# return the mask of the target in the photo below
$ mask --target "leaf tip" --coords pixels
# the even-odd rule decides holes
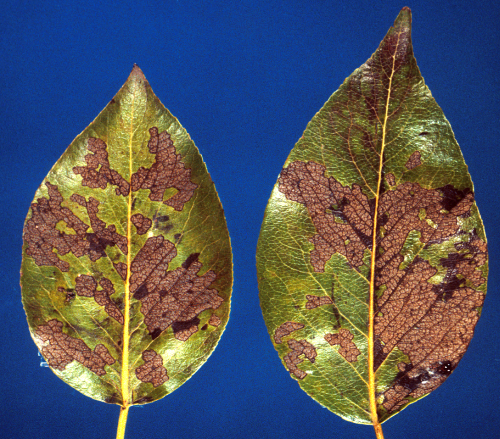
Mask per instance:
[[[133,68],[129,77],[129,79],[133,79],[146,80],[144,73],[142,71],[137,64],[134,63],[134,64]]]
[[[405,22],[406,23],[411,24],[412,17],[411,10],[409,7],[406,6],[402,8],[395,21],[395,25],[399,23]]]

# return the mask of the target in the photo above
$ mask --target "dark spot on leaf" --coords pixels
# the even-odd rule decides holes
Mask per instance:
[[[461,288],[464,288],[468,279],[475,286],[479,286],[485,282],[481,271],[477,269],[478,265],[483,265],[486,261],[486,252],[487,250],[486,243],[480,239],[474,231],[470,236],[469,242],[462,242],[455,244],[456,249],[461,253],[450,253],[447,258],[440,259],[440,266],[448,268],[442,282],[438,285],[433,285],[433,290],[437,296],[437,300],[442,300],[446,301],[452,298],[454,292]]]
[[[450,361],[445,361],[437,367],[436,372],[436,373],[447,376],[451,374],[454,369],[454,367]]]
[[[66,289],[62,287],[58,287],[58,292],[67,294],[66,295],[66,302],[71,302],[76,296],[74,289]]]
[[[379,226],[382,227],[387,224],[388,220],[389,222],[389,217],[387,213],[385,212],[381,215],[380,215],[378,223]]]
[[[406,389],[412,392],[418,388],[421,384],[421,383],[429,381],[432,378],[428,371],[424,370],[419,373],[415,376],[411,377],[409,375],[410,368],[404,372],[400,372],[396,377],[395,382],[398,385],[402,386]]]
[[[168,233],[174,226],[171,224],[166,224],[166,225],[158,227],[158,229],[162,231],[164,233]]]
[[[153,340],[157,338],[162,332],[160,328],[155,328],[151,334],[151,336]]]
[[[189,255],[187,259],[182,263],[182,268],[187,269],[190,267],[193,262],[197,261],[200,254],[201,253],[194,253],[190,255]]]
[[[163,289],[159,291],[159,295],[162,299],[163,298],[168,294],[168,291],[165,289]]]
[[[206,324],[202,326],[201,329],[201,330],[205,331],[208,327],[208,324]]]
[[[173,225],[171,224],[164,224],[170,220],[170,217],[167,215],[158,215],[158,211],[156,211],[153,216],[153,220],[154,228],[160,230],[164,233],[168,233],[173,227]]]
[[[184,331],[191,328],[193,326],[198,326],[200,322],[200,318],[196,317],[195,318],[188,321],[173,322],[172,327],[174,334]]]
[[[455,207],[469,194],[471,194],[471,189],[467,188],[463,190],[459,190],[455,188],[451,185],[447,185],[438,189],[441,193],[443,197],[441,203],[444,209],[449,212]]]
[[[149,294],[146,284],[144,283],[134,292],[133,297],[138,300],[142,300],[143,299]]]
[[[376,338],[374,342],[374,370],[377,370],[383,362],[387,356],[383,351],[382,345],[380,339]]]
[[[425,131],[423,132],[422,132],[418,135],[421,136],[425,136],[429,134],[430,133]]]

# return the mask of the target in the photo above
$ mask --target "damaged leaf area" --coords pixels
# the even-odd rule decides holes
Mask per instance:
[[[126,407],[160,399],[180,386],[203,364],[216,346],[228,320],[232,279],[232,259],[229,238],[223,211],[214,186],[197,149],[185,130],[156,97],[140,69],[135,66],[128,80],[102,112],[71,144],[46,177],[36,193],[25,222],[21,281],[23,301],[32,337],[52,370],[62,379],[88,397]]]
[[[448,122],[426,86],[415,61],[411,41],[411,12],[405,7],[373,56],[347,79],[313,118],[287,160],[268,203],[258,245],[257,262],[261,305],[269,332],[284,366],[310,396],[335,413],[352,422],[373,424],[381,438],[380,423],[440,386],[458,365],[471,340],[485,298],[487,271],[487,244],[482,222],[474,200],[473,186],[459,147]]]

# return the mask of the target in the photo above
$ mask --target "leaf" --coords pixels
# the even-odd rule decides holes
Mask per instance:
[[[221,204],[201,156],[186,131],[156,97],[140,69],[135,65],[128,80],[102,112],[71,144],[49,173],[37,191],[25,223],[21,282],[23,300],[32,337],[51,368],[60,378],[85,395],[98,400],[121,405],[125,409],[132,405],[156,401],[178,388],[206,361],[218,342],[228,320],[232,279],[232,258],[228,232]]]
[[[405,7],[373,56],[347,79],[313,118],[288,158],[269,200],[258,244],[257,261],[261,306],[271,338],[285,366],[304,391],[321,404],[347,420],[358,423],[373,423],[380,438],[382,432],[379,424],[437,388],[456,367],[468,346],[481,310],[486,289],[487,253],[485,233],[474,199],[472,182],[448,121],[425,85],[414,58],[411,40],[411,11]]]

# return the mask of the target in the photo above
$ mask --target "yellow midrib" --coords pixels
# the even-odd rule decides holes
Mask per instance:
[[[383,439],[383,435],[377,412],[376,391],[376,383],[374,367],[374,316],[375,294],[375,266],[377,246],[376,245],[377,238],[376,234],[377,226],[379,199],[380,201],[380,190],[382,183],[382,175],[384,160],[384,151],[386,143],[386,133],[392,87],[392,81],[395,69],[396,54],[399,43],[399,33],[393,57],[393,61],[391,73],[389,81],[385,112],[382,129],[382,143],[380,153],[377,188],[375,200],[375,207],[373,224],[371,262],[370,285],[369,310],[368,339],[368,383],[369,401],[371,417],[375,430],[377,438]]]
[[[130,406],[129,383],[129,346],[130,328],[129,324],[130,310],[130,282],[131,252],[132,224],[130,219],[132,214],[132,198],[131,177],[133,172],[132,153],[133,124],[135,97],[135,91],[132,96],[131,113],[131,120],[129,132],[129,191],[127,207],[127,269],[124,293],[124,312],[122,364],[121,384],[122,396],[122,407],[126,408]]]

